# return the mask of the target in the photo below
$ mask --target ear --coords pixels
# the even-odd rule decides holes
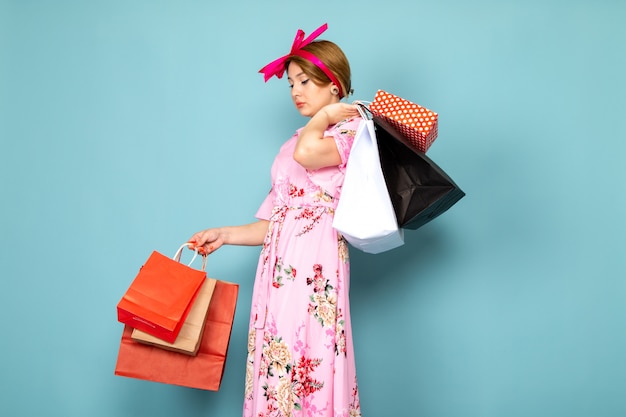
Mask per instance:
[[[331,89],[331,91],[330,89],[332,95],[338,95],[339,93],[339,88],[334,84],[332,84]]]

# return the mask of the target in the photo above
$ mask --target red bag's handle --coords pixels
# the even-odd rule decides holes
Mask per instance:
[[[181,245],[181,246],[177,251],[173,258],[175,261],[180,262],[182,251],[185,247],[190,247],[193,245],[192,244],[188,242]],[[201,271],[205,271],[206,266],[207,262],[207,257],[206,255],[202,255],[202,266]],[[194,248],[194,255],[190,262],[186,265],[188,266],[192,266],[191,265],[198,255],[199,254],[197,248]]]

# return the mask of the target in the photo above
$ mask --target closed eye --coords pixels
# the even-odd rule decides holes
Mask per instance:
[[[301,81],[300,82],[301,85],[305,85],[311,80],[309,79],[305,79]],[[289,88],[292,89],[293,89],[294,86],[295,85],[290,83]]]

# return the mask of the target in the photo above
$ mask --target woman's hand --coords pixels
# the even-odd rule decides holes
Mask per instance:
[[[331,104],[325,106],[320,109],[319,113],[325,113],[328,120],[328,125],[332,125],[337,123],[343,120],[351,118],[359,115],[359,113],[356,105],[339,102]]]
[[[224,244],[224,239],[223,235],[218,228],[211,228],[195,233],[187,242],[191,244],[190,249],[197,250],[199,254],[204,256],[215,251]]]

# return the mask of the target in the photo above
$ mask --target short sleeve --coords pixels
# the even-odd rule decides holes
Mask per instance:
[[[274,189],[272,188],[264,200],[256,213],[255,217],[260,220],[269,220],[271,216],[274,206]]]
[[[361,117],[354,117],[356,118],[347,119],[338,123],[325,132],[325,135],[333,137],[336,143],[337,149],[341,158],[341,165],[338,167],[343,170],[345,168],[352,145],[359,125],[362,119]]]

